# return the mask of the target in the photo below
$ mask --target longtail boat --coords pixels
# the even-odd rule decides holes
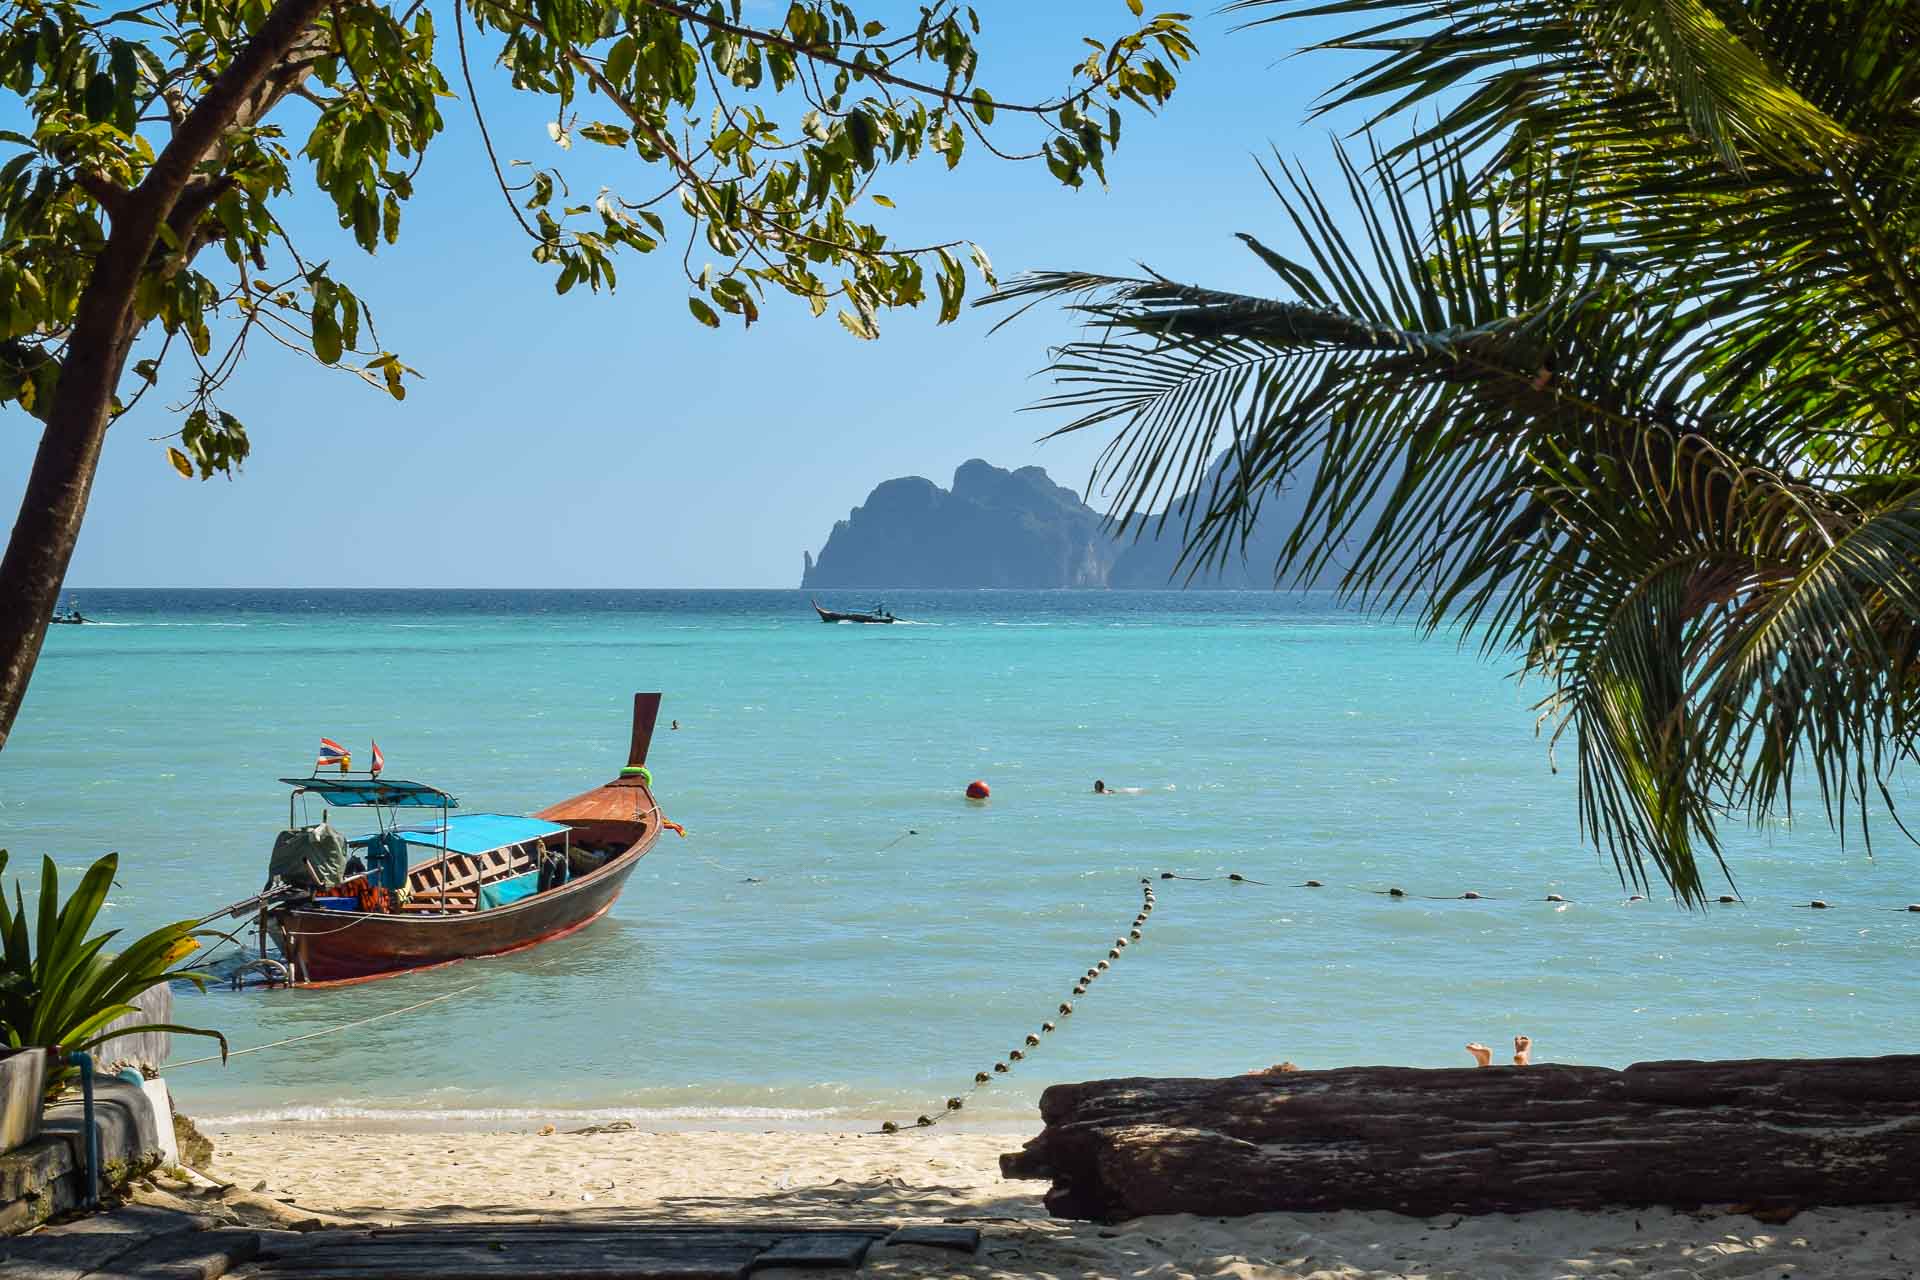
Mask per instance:
[[[275,843],[266,892],[259,896],[263,964],[291,985],[324,986],[368,981],[470,959],[519,951],[582,930],[609,911],[638,861],[653,847],[664,825],[645,763],[662,695],[636,693],[629,764],[611,781],[527,816],[451,812],[459,803],[448,792],[422,783],[348,774],[290,778],[289,826]],[[378,830],[346,839],[327,823],[299,826],[292,815],[303,796],[329,807],[373,811]],[[281,949],[279,962],[265,958],[268,937]],[[425,811],[427,821],[404,821]]]
[[[832,611],[822,608],[816,599],[809,599],[822,622],[829,623],[845,622],[875,624],[892,624],[897,619],[882,605],[877,605],[873,610],[865,612],[851,611]]]

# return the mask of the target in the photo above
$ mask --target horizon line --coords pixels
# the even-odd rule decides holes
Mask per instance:
[[[1333,591],[1338,587],[1215,587],[1203,586],[1123,587],[1102,586],[1022,587],[863,586],[805,587],[753,586],[624,586],[618,587],[584,586],[471,585],[461,586],[431,585],[388,586],[325,584],[272,585],[96,585],[63,587],[62,594],[89,591],[532,591],[623,592],[654,591],[757,591],[808,592],[849,591],[1044,592],[1081,593],[1105,592],[1182,593],[1193,591],[1281,594],[1308,591]]]

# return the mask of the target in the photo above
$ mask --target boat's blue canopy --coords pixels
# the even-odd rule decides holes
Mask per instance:
[[[448,817],[446,822],[413,823],[396,829],[395,833],[412,846],[437,852],[443,847],[454,853],[477,854],[538,839],[562,836],[569,830],[566,826],[532,818],[510,815],[476,813]]]
[[[452,808],[458,806],[458,801],[448,793],[419,782],[373,778],[314,776],[306,778],[281,778],[280,782],[322,799],[326,804],[336,807],[413,807]]]

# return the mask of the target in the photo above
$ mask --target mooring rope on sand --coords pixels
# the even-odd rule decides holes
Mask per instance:
[[[403,1008],[388,1011],[321,1030],[261,1045],[177,1063],[165,1063],[164,1070],[213,1062],[223,1062],[227,1059],[332,1034],[411,1012],[474,990],[481,984],[474,985],[440,995]]]

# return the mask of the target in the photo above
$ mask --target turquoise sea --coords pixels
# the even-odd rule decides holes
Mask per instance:
[[[800,592],[93,591],[77,593],[99,626],[54,629],[0,772],[0,841],[21,868],[50,853],[70,881],[100,851],[123,854],[109,917],[124,928],[200,914],[256,891],[288,803],[277,777],[308,773],[319,736],[383,748],[389,774],[444,785],[469,807],[523,813],[607,779],[624,760],[632,692],[657,688],[667,696],[650,763],[665,812],[688,828],[645,859],[609,919],[534,951],[343,990],[181,993],[176,1012],[248,1049],[458,992],[456,997],[352,1030],[168,1073],[184,1110],[221,1122],[310,1119],[502,1127],[622,1117],[647,1125],[868,1127],[938,1108],[1050,1019],[1061,1028],[968,1103],[969,1122],[1023,1126],[1046,1083],[1116,1074],[1222,1074],[1274,1063],[1467,1065],[1462,1043],[1532,1035],[1538,1059],[1619,1065],[1644,1058],[1913,1052],[1920,852],[1886,824],[1873,851],[1829,833],[1813,795],[1795,825],[1726,833],[1744,904],[1688,913],[1663,900],[1630,903],[1610,864],[1579,843],[1571,771],[1555,776],[1510,663],[1344,609],[1325,594],[889,592],[899,627],[820,626]],[[1159,895],[1152,922],[1083,998],[1068,990],[1129,929],[1146,875]],[[985,805],[961,798],[974,777],[993,786]],[[1093,778],[1138,793],[1094,797]]]

